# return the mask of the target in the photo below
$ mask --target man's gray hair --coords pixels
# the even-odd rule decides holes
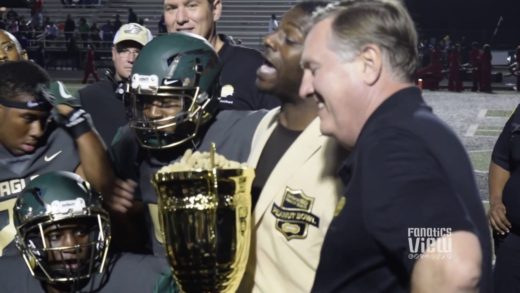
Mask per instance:
[[[350,61],[361,52],[364,46],[371,44],[375,44],[382,50],[384,58],[388,61],[396,78],[405,81],[412,81],[416,70],[418,54],[417,49],[417,34],[414,23],[402,2],[398,0],[349,0],[332,3],[318,11],[313,16],[314,24],[326,18],[333,17],[332,30],[333,39],[329,45],[344,61]]]

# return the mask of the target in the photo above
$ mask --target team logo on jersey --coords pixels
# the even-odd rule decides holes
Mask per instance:
[[[319,217],[311,213],[313,205],[315,199],[305,195],[302,190],[294,190],[288,187],[287,186],[280,206],[274,203],[271,210],[272,215],[277,219],[275,225],[277,230],[284,235],[287,240],[296,239],[305,239],[307,236],[309,225],[319,227]]]
[[[224,98],[232,96],[234,93],[234,87],[232,85],[228,84],[227,84],[223,86],[222,85],[221,92],[220,96]]]

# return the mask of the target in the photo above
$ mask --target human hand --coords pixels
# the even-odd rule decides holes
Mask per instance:
[[[490,223],[493,229],[497,232],[503,235],[510,232],[511,224],[506,216],[506,209],[505,205],[501,202],[490,202],[490,207],[488,215]]]
[[[133,207],[134,203],[134,194],[138,183],[130,179],[123,180],[118,178],[115,181],[112,193],[108,195],[105,199],[105,203],[109,209],[115,212],[120,213],[126,213]]]
[[[92,120],[90,116],[81,106],[79,98],[71,95],[68,91],[63,83],[59,81],[53,81],[48,87],[44,87],[42,91],[45,98],[53,107],[51,113],[52,119],[70,133],[75,140],[85,133],[91,131],[93,127]]]
[[[44,95],[47,100],[52,104],[56,112],[61,115],[66,117],[70,115],[74,108],[80,108],[81,106],[80,99],[70,94],[65,85],[60,81],[55,81],[50,83],[49,87],[45,89]]]

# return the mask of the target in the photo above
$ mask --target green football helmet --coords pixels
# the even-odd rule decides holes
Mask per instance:
[[[218,103],[218,96],[220,88],[218,82],[221,66],[216,52],[206,39],[194,34],[181,32],[158,36],[148,43],[140,52],[133,66],[131,75],[128,82],[124,85],[122,90],[129,120],[129,125],[135,132],[140,143],[144,148],[159,149],[174,147],[192,139],[197,135],[200,127],[211,119],[216,111]]]
[[[46,173],[35,178],[24,188],[17,198],[14,209],[14,219],[17,232],[15,239],[16,244],[33,276],[48,283],[71,282],[77,283],[88,280],[93,274],[103,271],[111,237],[109,216],[106,211],[102,208],[100,195],[90,188],[89,184],[76,174],[62,171]]]

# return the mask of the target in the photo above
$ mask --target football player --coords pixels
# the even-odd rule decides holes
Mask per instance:
[[[89,184],[76,174],[69,172],[59,171],[43,174],[32,180],[19,195],[15,203],[14,214],[16,229],[16,245],[22,257],[16,256],[4,257],[0,263],[3,272],[0,276],[3,291],[10,292],[151,292],[162,272],[168,273],[169,269],[164,259],[151,256],[109,253],[109,246],[111,238],[111,228],[108,214],[101,206],[101,197]]]
[[[121,129],[110,149],[117,175],[122,179],[117,181],[113,194],[107,201],[109,208],[123,217],[121,222],[126,223],[130,230],[124,234],[137,233],[136,240],[142,239],[135,229],[143,219],[137,216],[133,225],[128,217],[134,215],[140,215],[139,211],[145,211],[146,225],[145,229],[147,250],[159,255],[165,255],[161,244],[162,238],[158,232],[157,209],[157,198],[150,182],[152,175],[161,167],[179,158],[187,149],[208,150],[212,142],[216,143],[217,152],[230,160],[245,162],[248,156],[254,129],[266,111],[223,111],[217,114],[219,90],[218,82],[220,63],[216,52],[206,39],[194,34],[186,33],[174,33],[157,37],[148,43],[141,51],[133,66],[132,73],[129,81],[122,90],[129,117],[129,125]],[[126,239],[125,245],[137,242]]]
[[[105,192],[111,189],[113,174],[106,150],[93,127],[88,114],[81,107],[74,96],[69,93],[61,82],[50,83],[49,75],[38,65],[29,61],[14,61],[0,64],[0,133],[0,216],[7,225],[0,227],[0,256],[14,252],[12,243],[14,235],[13,223],[8,216],[14,203],[16,194],[24,188],[32,178],[42,173],[57,170],[73,171],[83,176],[98,190]]]

